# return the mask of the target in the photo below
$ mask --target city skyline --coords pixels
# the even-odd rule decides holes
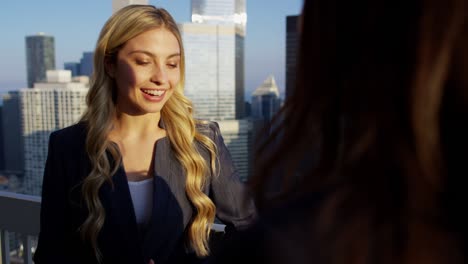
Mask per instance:
[[[0,93],[27,87],[25,50],[24,37],[42,32],[55,37],[56,45],[56,69],[63,69],[63,62],[78,61],[83,52],[93,51],[95,43],[101,27],[112,12],[111,1],[98,1],[84,0],[77,3],[66,3],[56,0],[46,0],[39,2],[31,2],[24,6],[10,2],[5,2],[0,10],[1,21],[0,28],[3,33],[4,40],[0,44],[0,53],[3,58],[0,63]],[[263,82],[268,75],[273,74],[283,95],[285,87],[285,38],[286,16],[299,13],[303,0],[292,0],[287,3],[281,2],[271,2],[264,0],[247,0],[247,26],[245,64],[245,98],[249,98],[254,89]],[[165,8],[172,14],[178,23],[190,22],[191,0],[162,0],[160,1],[149,1],[150,4]],[[21,22],[17,22],[18,18],[17,14],[21,14]],[[278,30],[270,30],[272,27]]]

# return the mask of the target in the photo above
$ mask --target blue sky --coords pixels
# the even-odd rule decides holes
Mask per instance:
[[[14,90],[26,87],[25,36],[42,32],[55,37],[56,68],[63,69],[63,62],[79,61],[84,51],[93,51],[99,31],[112,12],[112,0],[21,0],[17,1],[3,1],[0,5],[0,30],[1,34],[0,49],[0,91]],[[303,0],[247,0],[247,32],[245,46],[245,72],[246,98],[250,98],[250,93],[266,79],[270,73],[274,75],[281,91],[284,92],[285,80],[285,26],[286,16],[299,14]],[[165,8],[172,14],[178,23],[190,22],[190,0],[149,0],[150,4]]]

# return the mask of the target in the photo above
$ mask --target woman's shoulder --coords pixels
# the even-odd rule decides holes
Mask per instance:
[[[74,161],[76,162],[77,157],[81,155],[86,155],[86,149],[85,151],[86,141],[86,123],[79,122],[64,128],[59,129],[51,133],[49,139],[49,152],[54,153],[55,157],[61,157],[61,160]]]
[[[57,130],[52,132],[50,138],[60,142],[66,141],[67,142],[78,142],[86,139],[86,123],[84,122],[79,122],[72,125]]]
[[[220,129],[218,123],[214,121],[204,120],[196,120],[196,127],[197,131],[211,138],[212,138],[220,133]]]

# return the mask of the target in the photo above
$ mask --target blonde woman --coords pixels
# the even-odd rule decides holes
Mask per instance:
[[[34,258],[36,263],[197,263],[211,252],[208,245],[211,225],[216,216],[229,227],[243,228],[253,220],[254,210],[252,202],[244,203],[244,191],[216,123],[193,120],[191,102],[183,96],[184,76],[184,54],[181,37],[175,22],[166,10],[144,5],[132,5],[117,11],[104,25],[97,43],[94,58],[94,77],[87,99],[88,109],[79,123],[51,134],[49,144],[49,152],[44,175],[39,242]]]

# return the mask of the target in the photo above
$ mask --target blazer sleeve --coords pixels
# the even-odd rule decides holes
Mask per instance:
[[[239,175],[236,169],[229,151],[226,146],[220,131],[219,126],[216,122],[212,122],[210,125],[213,135],[213,140],[216,145],[218,157],[217,170],[212,177],[211,184],[210,197],[213,201],[217,209],[216,212],[217,218],[227,226],[227,229],[233,227],[238,230],[240,229],[244,229],[252,223],[256,217],[256,212],[253,201],[246,191],[245,184],[240,181]]]
[[[66,183],[63,166],[63,155],[59,152],[64,148],[59,146],[60,142],[57,142],[57,133],[53,132],[49,138],[48,154],[44,170],[42,192],[42,198],[40,214],[40,230],[37,249],[34,255],[34,262],[37,264],[48,263],[46,264],[63,263],[73,263],[74,260],[67,256],[67,244],[69,247],[69,238],[67,235],[66,227],[67,219],[66,221],[68,198],[68,190]]]

